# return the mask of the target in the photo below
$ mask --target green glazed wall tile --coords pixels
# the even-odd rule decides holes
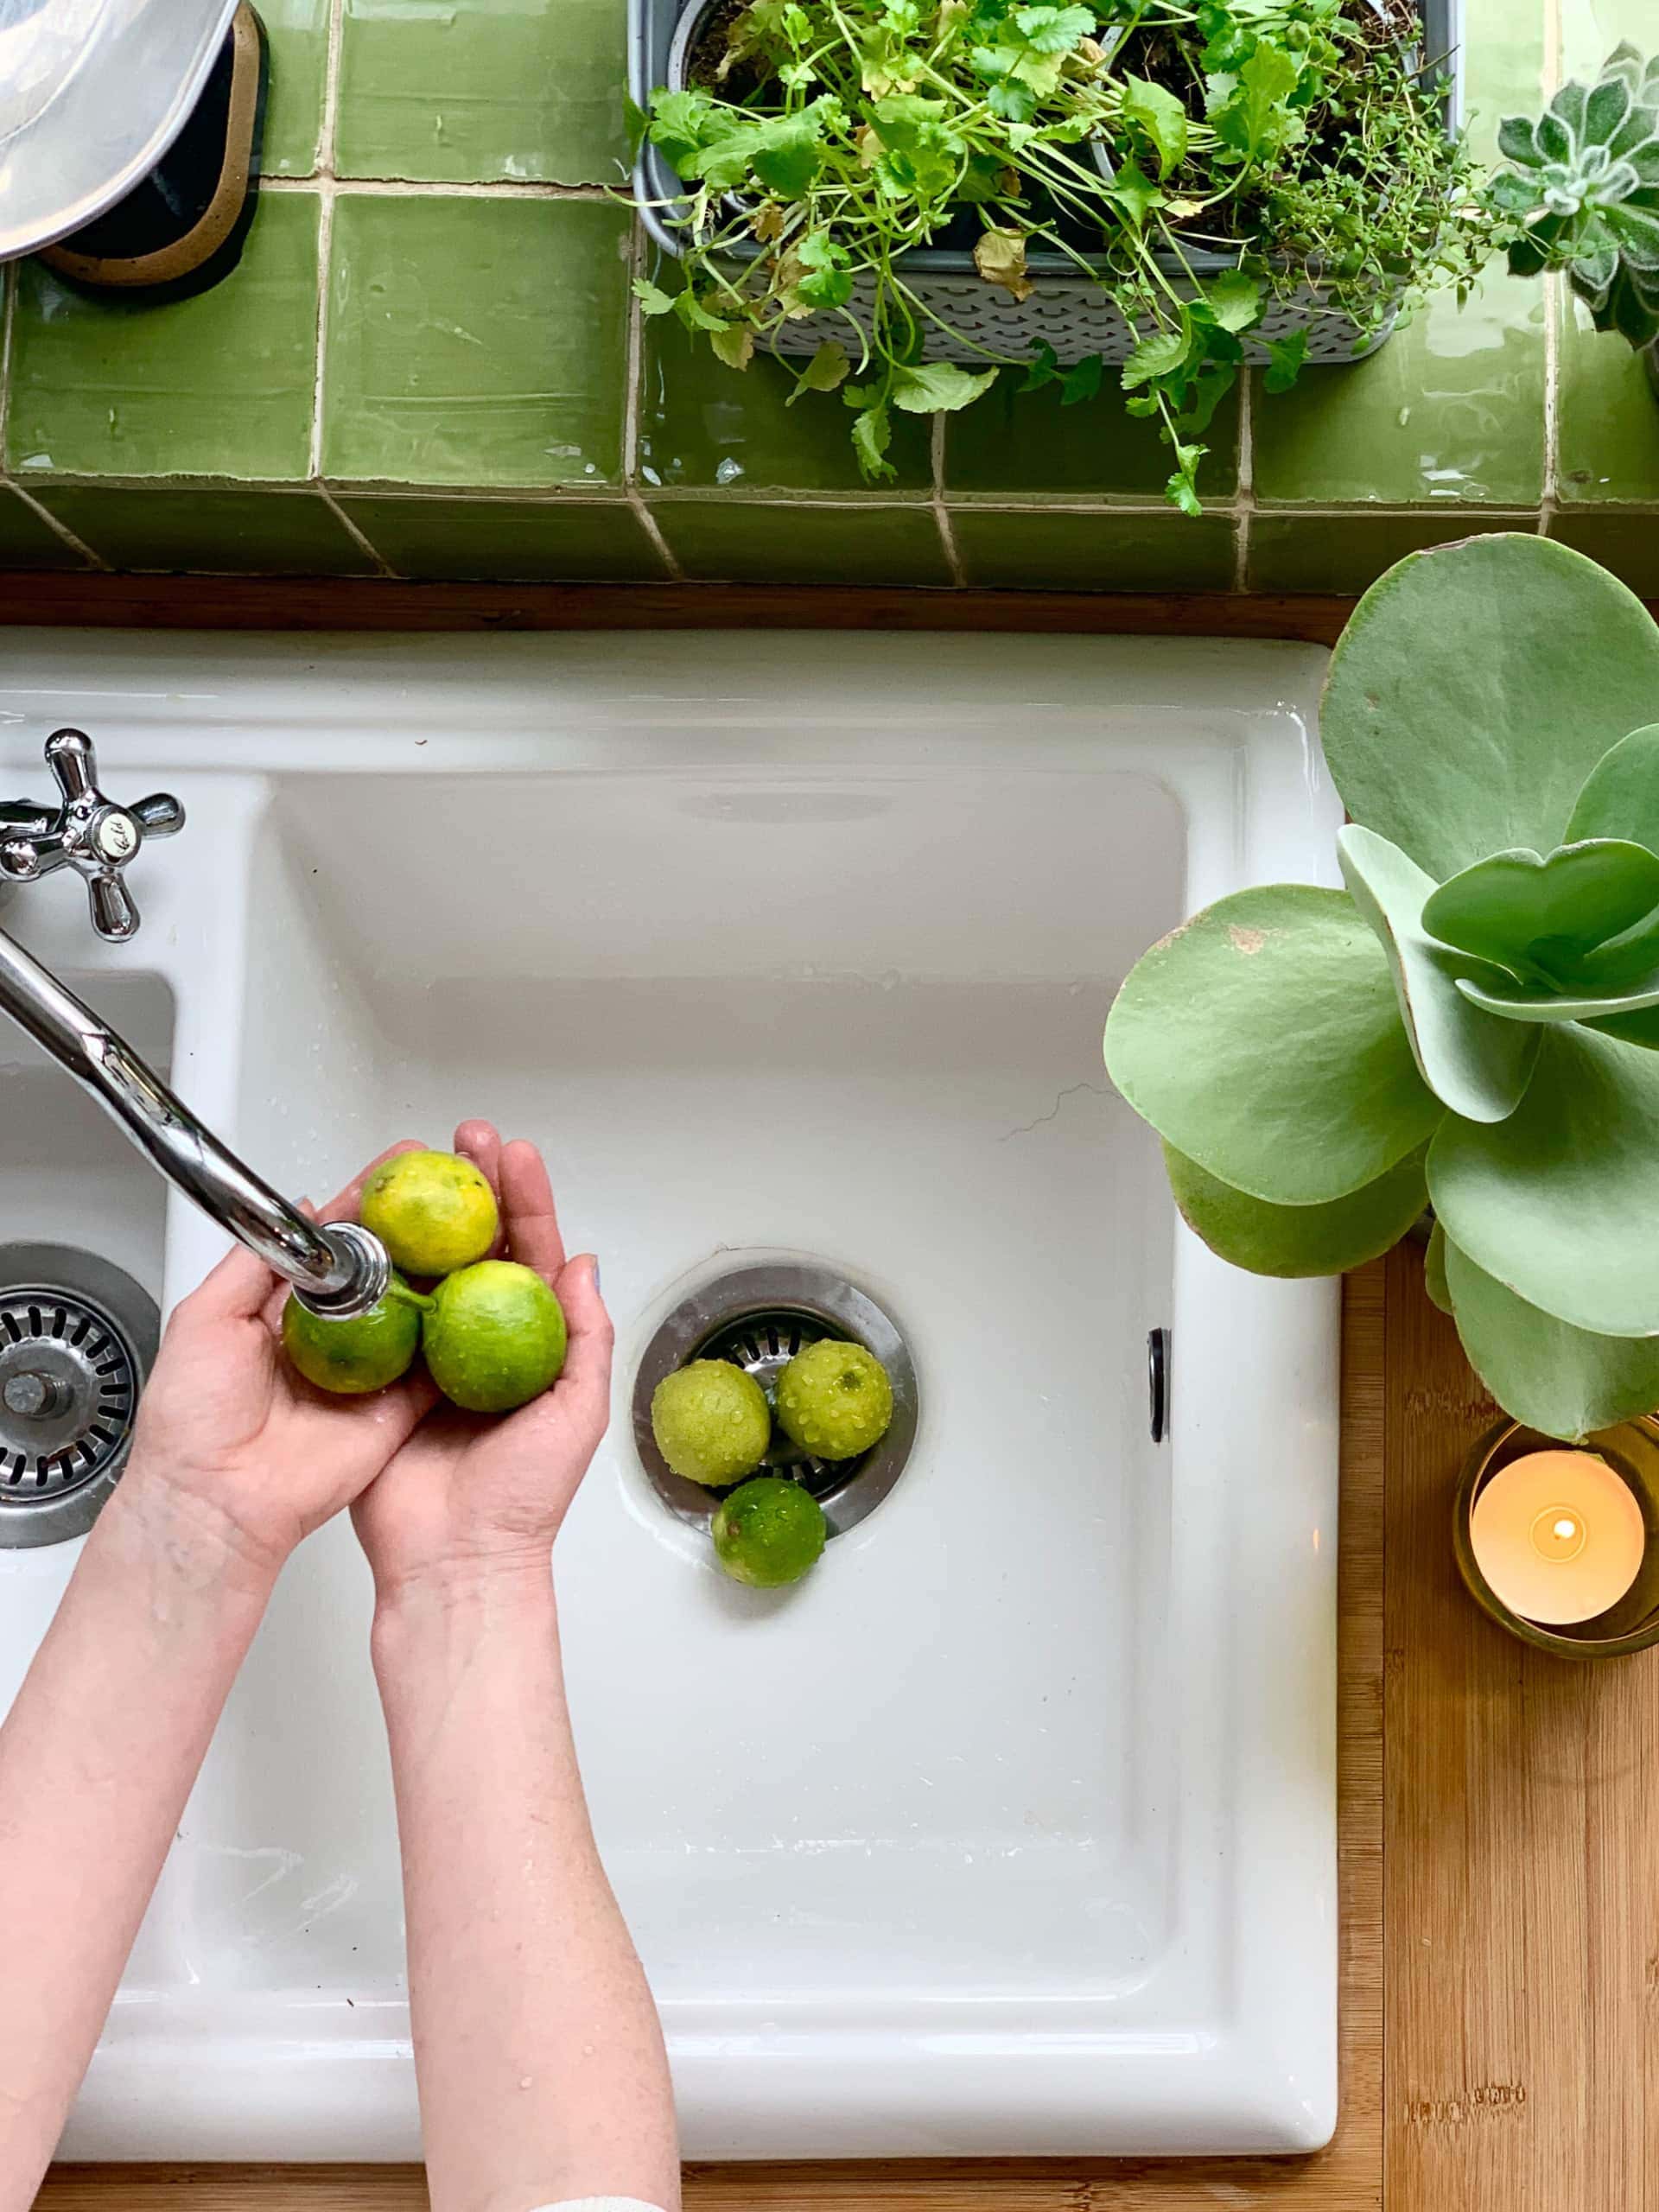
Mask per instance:
[[[1541,496],[1544,470],[1545,308],[1541,285],[1507,276],[1499,257],[1466,308],[1446,293],[1436,293],[1373,358],[1349,366],[1307,370],[1291,392],[1270,398],[1257,380],[1254,415],[1255,489],[1268,502],[1535,505]],[[1468,0],[1465,22],[1465,103],[1475,152],[1490,156],[1503,114],[1541,105],[1546,0]]]
[[[1573,299],[1563,283],[1557,308],[1559,384],[1559,494],[1563,502],[1659,501],[1659,400],[1640,356],[1617,334],[1597,334],[1582,303]]]
[[[0,569],[81,569],[87,565],[19,495],[8,487],[0,486]]]
[[[1649,599],[1659,599],[1659,512],[1639,513],[1615,509],[1596,512],[1580,508],[1561,511],[1553,517],[1548,534],[1605,566],[1637,593]]]
[[[809,585],[843,583],[944,586],[952,581],[933,511],[926,506],[853,508],[807,505],[771,506],[757,501],[653,500],[651,509],[671,550],[687,575],[700,580]]]
[[[1057,385],[1020,394],[1023,371],[1007,370],[983,397],[947,420],[945,480],[952,493],[1098,495],[1148,501],[1161,498],[1173,464],[1154,423],[1125,413],[1116,372],[1109,370],[1101,392],[1094,400],[1064,406]],[[1199,490],[1205,499],[1230,499],[1236,488],[1240,405],[1235,393],[1218,411],[1204,440],[1211,450],[1200,465]]]
[[[264,196],[239,267],[217,288],[193,299],[160,306],[96,301],[69,290],[36,261],[20,264],[14,325],[6,458],[12,473],[139,476],[202,475],[290,481],[308,474],[315,354],[318,204],[313,194]]]
[[[931,485],[931,427],[928,418],[896,415],[889,457],[898,472],[896,480],[872,488],[861,478],[850,441],[850,414],[836,394],[807,393],[792,407],[787,404],[798,372],[774,357],[758,353],[744,372],[732,371],[715,359],[701,335],[695,341],[677,321],[664,315],[645,320],[639,432],[639,474],[648,486],[870,493],[884,497],[925,490]],[[657,273],[666,289],[679,289],[678,275],[671,270]]]
[[[952,507],[950,518],[969,585],[1018,588],[1121,592],[1209,591],[1230,588],[1233,580],[1236,531],[1230,518],[1212,512],[1195,520],[1176,514],[1126,514],[1103,506],[1098,510],[1069,512],[1014,512],[980,507]]]
[[[1451,515],[1431,511],[1410,515],[1255,514],[1250,522],[1247,587],[1255,592],[1358,594],[1406,555],[1465,537],[1508,530],[1534,534],[1536,520],[1525,515],[1505,518],[1479,513]]]
[[[341,499],[341,507],[397,574],[421,579],[531,581],[661,582],[669,571],[639,515],[624,499],[607,504],[353,496]]]
[[[498,486],[600,486],[621,477],[627,327],[629,213],[596,201],[454,196],[346,194],[335,207],[324,392],[323,474],[344,480]]]
[[[622,182],[630,162],[626,116],[626,0],[345,0],[336,168],[340,175],[449,181],[540,181],[568,184]]]
[[[1270,503],[1529,505],[1541,499],[1544,480],[1545,300],[1540,284],[1489,272],[1480,294],[1459,313],[1452,298],[1439,295],[1373,357],[1351,365],[1310,368],[1289,393],[1268,397],[1257,382],[1254,409],[1254,486],[1258,499]]]
[[[321,130],[328,32],[328,0],[260,0],[259,14],[267,35],[269,65],[266,113],[261,157],[263,175],[310,176],[317,168]]]
[[[43,505],[104,560],[123,570],[229,574],[346,575],[376,573],[374,564],[322,498],[315,493],[250,486],[149,488],[43,484],[38,492]]]

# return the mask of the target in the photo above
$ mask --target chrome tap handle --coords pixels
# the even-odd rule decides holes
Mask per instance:
[[[83,731],[62,728],[47,740],[45,757],[61,795],[62,805],[54,817],[22,803],[0,811],[0,880],[29,882],[70,865],[87,881],[92,925],[101,938],[123,943],[136,934],[140,925],[139,912],[121,879],[147,837],[174,835],[184,826],[184,809],[171,794],[156,793],[128,808],[110,801],[99,786],[95,747]]]

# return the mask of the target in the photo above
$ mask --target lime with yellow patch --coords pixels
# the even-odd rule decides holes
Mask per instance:
[[[892,1383],[881,1363],[861,1344],[825,1338],[804,1347],[785,1367],[777,1384],[776,1402],[779,1421],[792,1442],[815,1457],[832,1461],[855,1458],[873,1448],[886,1433],[893,1415]]]
[[[320,1389],[338,1395],[366,1395],[384,1389],[402,1377],[413,1363],[421,1344],[422,1318],[418,1306],[391,1292],[366,1313],[351,1319],[328,1319],[313,1313],[292,1295],[283,1309],[281,1332],[288,1360],[304,1378]]]
[[[728,1362],[715,1358],[694,1361],[665,1377],[653,1393],[651,1413],[652,1434],[665,1463],[680,1478],[716,1489],[738,1481],[758,1467],[772,1440],[772,1418],[764,1391],[753,1376]]]
[[[499,1230],[499,1211],[490,1181],[474,1163],[454,1154],[412,1150],[385,1160],[371,1173],[363,1188],[360,1223],[384,1243],[395,1267],[418,1277],[441,1277],[482,1260],[494,1244]]]
[[[437,1285],[421,1325],[426,1365],[437,1389],[454,1403],[468,1411],[489,1414],[511,1412],[543,1394],[556,1381],[564,1365],[568,1340],[565,1317],[556,1295],[538,1274],[515,1262],[486,1260],[459,1270]]]
[[[721,1502],[713,1519],[713,1537],[717,1560],[727,1575],[752,1587],[782,1587],[800,1580],[820,1558],[827,1540],[827,1522],[817,1500],[797,1483],[775,1477],[760,1477],[743,1484]]]

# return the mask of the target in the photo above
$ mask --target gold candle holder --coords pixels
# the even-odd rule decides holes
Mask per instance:
[[[1509,1420],[1497,1424],[1480,1440],[1465,1464],[1453,1504],[1453,1549],[1462,1580],[1477,1604],[1498,1625],[1534,1647],[1564,1657],[1583,1660],[1624,1656],[1659,1643],[1659,1421],[1646,1416],[1591,1434],[1579,1448],[1599,1456],[1629,1488],[1641,1510],[1644,1536],[1643,1559],[1632,1586],[1613,1606],[1585,1622],[1545,1625],[1515,1613],[1490,1586],[1475,1556],[1471,1535],[1472,1511],[1484,1485],[1503,1468],[1535,1452],[1562,1450],[1560,1441]]]

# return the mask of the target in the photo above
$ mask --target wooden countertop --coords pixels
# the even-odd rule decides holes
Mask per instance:
[[[1646,2212],[1659,2195],[1659,1837],[1648,1781],[1659,1769],[1659,1653],[1588,1667],[1548,1657],[1505,1636],[1474,1609],[1459,1584],[1449,1544],[1450,1498],[1464,1453],[1492,1414],[1462,1358],[1452,1326],[1423,1296],[1419,1255],[1408,1247],[1348,1280],[1345,1294],[1341,1576],[1339,1828],[1343,1903],[1342,2121],[1329,2150],[1302,2160],[921,2162],[690,2168],[685,2194],[690,2212]],[[613,589],[0,576],[0,623],[302,628],[929,627],[1335,639],[1349,608],[1332,599],[1078,597],[1009,594],[791,593],[708,587]],[[37,2200],[44,2212],[422,2212],[427,2194],[415,2168],[57,2167]]]

